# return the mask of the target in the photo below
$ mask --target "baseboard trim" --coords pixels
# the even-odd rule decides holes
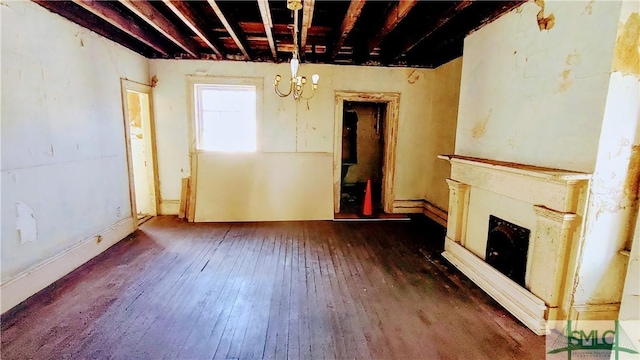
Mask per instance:
[[[426,200],[423,199],[419,200],[395,200],[393,203],[393,213],[422,213],[440,225],[446,228],[447,224],[447,212],[443,210]]]
[[[119,222],[97,234],[86,239],[74,246],[17,275],[11,279],[0,284],[0,312],[4,313],[53,283],[93,258],[121,240],[133,232],[135,228],[134,218],[127,218]]]
[[[160,215],[179,215],[180,205],[180,200],[163,200],[160,204]]]
[[[608,304],[594,304],[572,305],[572,313],[570,317],[571,319],[580,320],[617,320],[618,318],[620,307],[620,303],[612,303]]]
[[[423,214],[425,215],[437,223],[445,228],[447,227],[448,213],[427,201],[424,199],[424,207]]]
[[[423,209],[424,209],[423,200],[394,200],[393,205],[393,213],[422,213]]]
[[[543,300],[540,299],[508,278],[466,249],[457,243],[448,238],[445,240],[445,250],[442,254],[446,259],[468,277],[537,335],[544,335],[546,331],[545,313],[547,308]]]

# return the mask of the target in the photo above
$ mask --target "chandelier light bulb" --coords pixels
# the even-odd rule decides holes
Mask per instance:
[[[320,77],[318,74],[313,74],[312,77],[312,83],[313,85],[317,85],[318,82]]]
[[[290,64],[291,70],[292,78],[294,78],[297,76],[297,72],[299,67],[299,60],[296,58],[294,56],[291,60]]]

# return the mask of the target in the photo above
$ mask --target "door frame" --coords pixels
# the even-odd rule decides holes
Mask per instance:
[[[334,199],[334,215],[340,212],[342,150],[342,136],[344,101],[383,103],[387,104],[386,115],[384,120],[384,140],[382,174],[383,178],[382,183],[382,198],[383,212],[392,214],[393,210],[397,139],[400,97],[400,93],[374,92],[335,91],[334,140],[333,183]]]
[[[121,79],[121,90],[126,152],[128,171],[130,202],[131,210],[136,229],[138,223],[133,168],[131,144],[131,137],[129,119],[129,114],[127,92],[133,92],[147,95],[149,104],[149,116],[141,118],[142,123],[146,161],[152,166],[147,166],[147,178],[149,182],[149,187],[151,199],[151,207],[150,215],[155,216],[158,214],[160,195],[157,166],[155,136],[155,131],[153,115],[152,88],[150,85],[140,83],[126,79]]]

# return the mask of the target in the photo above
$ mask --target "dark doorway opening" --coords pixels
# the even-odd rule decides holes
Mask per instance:
[[[367,182],[371,182],[371,194],[373,213],[370,217],[376,217],[383,213],[382,208],[382,196],[384,145],[384,120],[386,116],[387,103],[344,101],[342,143],[340,215],[346,214],[363,216],[363,211]]]

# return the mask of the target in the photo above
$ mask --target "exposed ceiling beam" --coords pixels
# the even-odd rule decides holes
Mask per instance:
[[[429,64],[430,67],[438,66],[454,58],[462,55],[464,39],[467,35],[515,8],[526,1],[521,0],[519,1],[510,1],[490,2],[476,1],[472,7],[468,9],[465,15],[461,18],[456,19],[456,24],[450,23],[447,29],[433,36],[422,42],[408,54],[406,60],[408,64]]]
[[[95,0],[72,0],[78,5],[104,20],[138,40],[165,56],[169,55],[165,49],[147,33],[140,28],[131,18],[125,16],[110,6],[108,2]]]
[[[475,22],[470,25],[465,34],[465,35],[475,31],[480,28],[498,18],[504,14],[510,11],[528,1],[526,0],[518,0],[514,1],[500,1],[496,7],[481,18],[479,22]],[[483,4],[483,2],[478,2],[479,4]]]
[[[276,46],[273,37],[272,29],[273,25],[269,5],[268,0],[258,0],[258,6],[260,11],[264,26],[264,28],[268,41],[272,54],[273,58],[277,60]]]
[[[122,4],[170,40],[183,49],[189,54],[195,58],[199,58],[197,47],[193,40],[180,33],[170,21],[165,17],[148,2],[140,0],[119,0]]]
[[[75,4],[67,1],[57,1],[33,0],[35,3],[52,12],[62,16],[102,36],[118,43],[132,50],[141,54],[146,57],[157,57],[159,53],[145,44],[141,44],[138,40],[131,37],[115,27],[105,26],[102,19],[91,14],[87,14],[85,10],[79,7]]]
[[[418,2],[418,0],[404,0],[396,3],[388,14],[381,28],[368,42],[368,53],[372,52],[384,39],[406,16],[409,12]]]
[[[409,52],[421,42],[429,37],[436,31],[469,6],[474,2],[471,0],[462,0],[464,1],[457,2],[446,10],[440,15],[438,16],[436,21],[430,22],[428,26],[420,31],[414,32],[407,32],[403,38],[403,40],[399,46],[394,48],[393,52],[386,54],[392,59],[398,59],[400,56]]]
[[[183,1],[167,0],[163,0],[166,6],[190,28],[219,58],[222,58],[223,56],[218,46],[214,45],[212,40],[208,38],[203,30],[195,21],[195,15],[192,10],[188,7],[187,3]]]
[[[349,34],[353,28],[365,4],[366,0],[351,0],[351,2],[344,18],[340,31],[338,39],[336,42],[332,52],[333,59],[337,55]]]
[[[234,28],[228,21],[218,5],[215,0],[207,0],[207,1],[218,17],[221,22],[236,44],[237,46],[243,54],[246,60],[250,61],[252,59],[246,49],[249,46],[245,46],[239,37]]]
[[[315,0],[304,0],[303,5],[303,10],[302,8],[303,14],[302,22],[301,39],[301,49],[304,49],[306,45],[308,33],[308,29],[311,27],[314,10],[315,4]]]

